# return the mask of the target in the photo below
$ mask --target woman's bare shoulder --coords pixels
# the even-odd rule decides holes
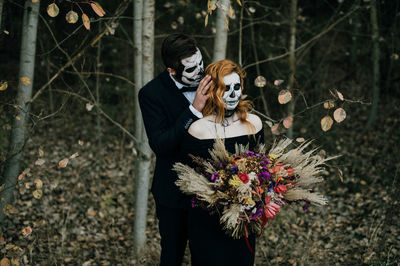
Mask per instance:
[[[189,134],[199,139],[202,139],[206,137],[208,131],[204,130],[209,127],[208,123],[209,124],[208,120],[204,117],[192,123],[188,130]]]
[[[247,116],[247,121],[248,121],[255,127],[256,131],[257,132],[261,130],[263,126],[262,119],[261,121],[260,117],[254,114],[250,114],[250,112]]]

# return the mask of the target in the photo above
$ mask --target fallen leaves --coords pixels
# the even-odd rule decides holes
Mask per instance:
[[[62,159],[61,161],[59,161],[58,165],[60,168],[64,168],[68,165],[69,161],[69,159],[67,158]]]

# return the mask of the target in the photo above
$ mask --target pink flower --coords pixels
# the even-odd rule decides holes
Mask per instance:
[[[274,188],[275,192],[282,194],[283,193],[287,191],[287,189],[285,185],[278,185],[278,186]]]
[[[279,207],[281,207],[277,204],[272,202],[270,202],[265,205],[265,209],[264,212],[267,219],[274,218],[279,211]]]

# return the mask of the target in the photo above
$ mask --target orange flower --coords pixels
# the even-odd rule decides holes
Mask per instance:
[[[289,168],[287,169],[288,177],[289,177],[293,175],[294,171],[294,169],[293,168]]]
[[[284,185],[278,185],[278,186],[274,188],[274,191],[281,194],[282,193],[286,192],[287,191],[287,187]]]

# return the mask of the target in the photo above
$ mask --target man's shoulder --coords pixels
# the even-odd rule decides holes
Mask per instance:
[[[149,96],[153,96],[154,98],[154,95],[159,93],[159,91],[163,90],[165,86],[162,80],[165,79],[165,73],[163,72],[157,76],[144,85],[139,91],[139,96],[145,96],[143,95]]]

